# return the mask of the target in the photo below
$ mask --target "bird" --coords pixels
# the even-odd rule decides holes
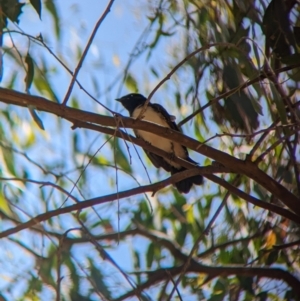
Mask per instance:
[[[175,162],[171,159],[174,155],[191,163],[197,165],[197,163],[190,158],[186,147],[180,144],[161,137],[152,133],[140,130],[134,130],[135,135],[150,144],[166,152],[170,153],[170,158],[168,159],[155,154],[145,149],[144,150],[153,165],[157,168],[162,168],[173,175],[179,172],[186,170],[186,168]],[[169,114],[165,108],[159,104],[155,103],[148,103],[146,110],[142,114],[141,119],[180,132],[179,128],[175,122],[175,117]],[[130,117],[137,118],[140,114],[147,99],[145,96],[137,93],[132,93],[119,98],[115,99],[122,104],[129,113]],[[174,184],[180,193],[188,193],[194,184],[200,186],[203,182],[203,178],[200,174],[177,182]]]

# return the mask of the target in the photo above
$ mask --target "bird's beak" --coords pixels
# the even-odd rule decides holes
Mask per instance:
[[[116,101],[121,102],[121,100],[122,99],[119,98],[115,99]]]

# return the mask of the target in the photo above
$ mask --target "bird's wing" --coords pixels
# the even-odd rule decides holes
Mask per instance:
[[[152,103],[148,105],[150,105],[152,109],[162,116],[163,118],[166,122],[169,128],[170,128],[176,131],[181,132],[177,125],[174,121],[174,117],[169,114],[164,107],[159,104],[154,103]],[[168,161],[160,156],[157,155],[144,149],[148,157],[154,166],[157,168],[161,167],[168,172],[170,172],[175,169],[174,168]],[[185,146],[181,145],[182,148],[186,156],[182,157],[183,159],[187,159],[189,158],[187,149]],[[135,133],[138,138],[139,136],[136,130]],[[155,146],[160,147],[154,143],[153,146]],[[173,142],[169,142],[172,143],[173,145]]]
[[[161,167],[167,171],[167,172],[171,172],[172,168],[172,166],[165,161],[164,158],[161,157],[155,154],[145,150],[145,152],[152,163],[156,168],[160,168]]]
[[[153,109],[155,110],[162,115],[168,124],[170,128],[177,131],[181,133],[181,131],[178,127],[176,123],[174,121],[174,116],[170,115],[166,110],[164,107],[159,104],[153,103],[155,104],[151,104]],[[186,157],[188,157],[188,152],[186,147],[182,145],[182,149],[183,147],[185,154],[186,152]]]
[[[174,116],[172,116],[168,113],[164,107],[159,104],[153,103],[155,104],[151,104],[151,107],[156,111],[162,115],[170,127],[170,128],[175,130],[179,132],[181,132],[177,125],[174,121]]]

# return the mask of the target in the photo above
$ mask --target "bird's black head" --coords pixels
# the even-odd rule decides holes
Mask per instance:
[[[129,112],[131,116],[132,115],[133,111],[139,106],[144,104],[146,101],[147,100],[143,95],[135,93],[133,93],[124,96],[115,100],[119,101]]]

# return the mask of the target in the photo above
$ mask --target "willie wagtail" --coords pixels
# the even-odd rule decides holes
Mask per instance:
[[[152,133],[139,130],[134,130],[136,136],[144,140],[152,145],[180,158],[197,165],[197,163],[190,158],[186,147],[180,144],[158,136]],[[154,103],[149,103],[143,114],[142,119],[180,132],[180,131],[177,125],[174,121],[174,117],[170,115],[161,105]],[[138,117],[147,99],[143,95],[134,93],[123,96],[117,100],[129,111],[130,116],[134,118]],[[152,163],[158,168],[161,167],[172,174],[172,175],[187,169],[174,162],[171,158],[167,159],[145,150],[144,150]],[[201,185],[203,181],[203,177],[200,174],[175,183],[175,185],[180,193],[188,193],[190,190],[193,184]]]

